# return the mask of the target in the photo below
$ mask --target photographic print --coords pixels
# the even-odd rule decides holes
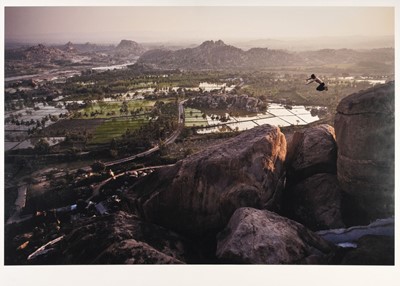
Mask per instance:
[[[10,2],[4,8],[4,266],[168,264],[213,265],[377,265],[394,266],[394,180],[395,128],[394,105],[395,81],[395,5],[371,6],[226,6],[111,5],[107,6],[14,6]]]

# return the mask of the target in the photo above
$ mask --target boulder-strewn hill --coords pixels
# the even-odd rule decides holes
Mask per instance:
[[[57,48],[51,47],[46,46],[42,44],[38,44],[40,45],[30,47],[26,49],[6,50],[5,57],[8,60],[24,60],[29,61],[50,62],[56,60],[66,59],[68,56],[65,52]]]
[[[172,69],[176,68],[191,69],[202,69],[246,67],[260,67],[268,65],[277,66],[284,66],[292,64],[297,57],[285,51],[264,49],[258,48],[245,51],[230,45],[225,44],[222,40],[217,41],[209,41],[203,42],[199,47],[183,49],[175,51],[163,50],[155,50],[149,51],[142,55],[138,62],[155,65],[161,68],[167,68]]]
[[[88,43],[81,44],[73,43],[70,41],[63,45],[49,46],[41,44],[27,48],[5,49],[5,57],[6,61],[15,61],[38,62],[50,62],[68,59],[74,56],[81,55],[93,55],[100,52],[121,57],[137,57],[144,53],[147,50],[142,46],[134,41],[126,40],[122,40],[116,47],[113,45],[99,45],[87,42]]]
[[[117,55],[124,56],[139,56],[145,52],[145,48],[136,42],[135,41],[127,40],[121,40],[121,41],[114,50]]]
[[[77,43],[73,43],[70,41],[64,45],[56,47],[63,51],[81,53],[102,52],[106,52],[115,49],[115,45],[100,45],[87,42],[88,43],[81,44]]]

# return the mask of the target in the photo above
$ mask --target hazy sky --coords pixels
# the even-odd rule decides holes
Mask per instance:
[[[64,42],[70,41],[77,42],[106,42],[115,43],[124,38],[142,42],[186,40],[248,39],[298,37],[337,36],[379,36],[394,35],[394,8],[373,7],[244,7],[136,7],[5,7],[5,41]]]

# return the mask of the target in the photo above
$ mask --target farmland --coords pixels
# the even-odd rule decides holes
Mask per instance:
[[[125,69],[115,70],[83,72],[79,75],[61,80],[51,81],[18,80],[7,82],[5,92],[5,137],[7,182],[12,185],[36,170],[49,166],[66,169],[90,165],[95,161],[109,161],[132,156],[161,145],[160,151],[147,158],[136,160],[139,164],[149,164],[172,163],[202,149],[213,141],[222,139],[262,124],[270,124],[282,127],[304,125],[323,119],[328,123],[338,102],[344,95],[386,80],[385,78],[342,77],[333,73],[326,79],[331,88],[329,93],[320,93],[304,85],[304,79],[307,75],[300,72],[282,74],[269,71],[162,71],[158,70],[142,72],[125,66]],[[175,134],[179,129],[178,118],[178,102],[185,102],[198,97],[217,98],[221,96],[252,98],[264,102],[267,109],[253,112],[240,108],[233,108],[204,106],[200,107],[184,106],[184,125],[180,137]],[[172,135],[177,141],[166,146],[163,145]],[[203,139],[208,141],[203,145]]]

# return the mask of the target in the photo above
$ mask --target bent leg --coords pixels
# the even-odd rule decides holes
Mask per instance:
[[[325,90],[325,85],[326,84],[322,83],[316,88],[316,90],[321,91]]]

